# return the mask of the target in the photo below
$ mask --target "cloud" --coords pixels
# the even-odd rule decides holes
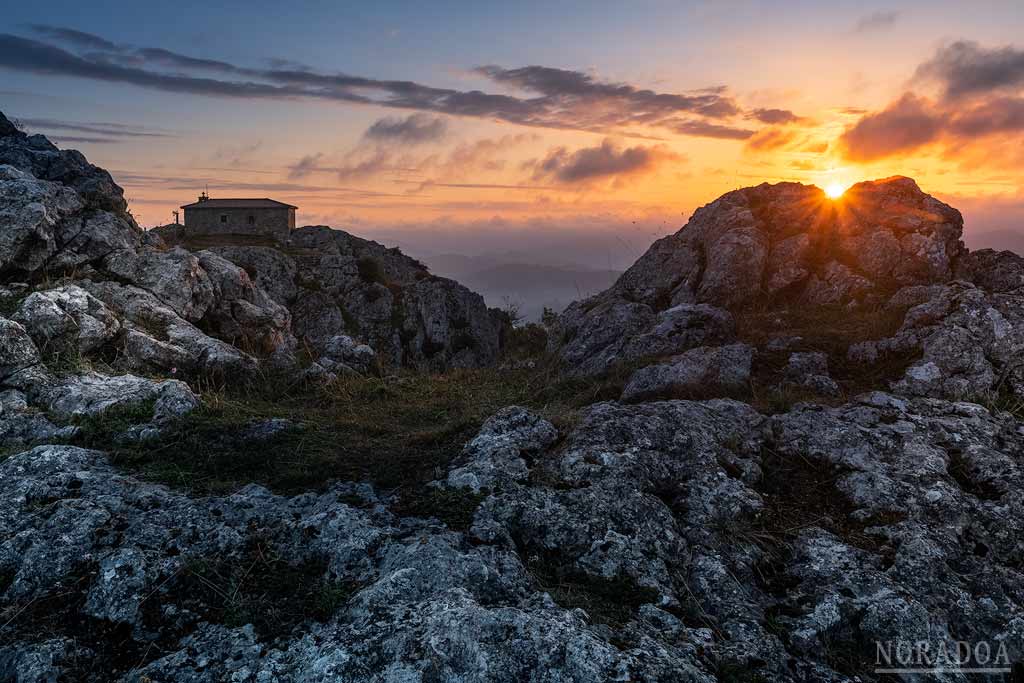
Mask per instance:
[[[841,135],[839,143],[845,157],[850,160],[864,162],[915,150],[936,140],[942,131],[943,125],[942,117],[936,112],[928,101],[911,93],[906,93],[898,100],[879,112],[866,115]]]
[[[862,17],[857,22],[854,28],[854,32],[859,33],[867,33],[877,31],[888,28],[897,22],[900,16],[899,11],[876,11]]]
[[[867,162],[887,157],[919,153],[927,147],[939,151],[948,159],[959,159],[961,163],[977,166],[979,161],[988,158],[991,166],[1009,158],[1000,137],[1020,135],[1024,130],[1024,98],[1017,94],[1024,86],[1024,52],[1011,47],[989,49],[969,41],[960,41],[940,48],[934,56],[915,70],[915,81],[936,82],[941,86],[939,99],[935,101],[909,91],[881,111],[865,114],[840,136],[839,145],[842,154],[851,161]]]
[[[507,69],[493,65],[479,67],[474,71],[498,83],[514,86],[526,91],[557,99],[566,104],[602,103],[607,104],[618,103],[633,109],[632,116],[638,121],[660,120],[666,116],[685,111],[710,117],[726,117],[738,114],[740,110],[734,101],[723,94],[723,90],[717,88],[702,91],[698,94],[680,94],[658,93],[648,89],[640,89],[628,84],[597,81],[591,76],[582,72],[541,66],[530,66],[514,69]]]
[[[645,147],[641,146],[622,148],[610,139],[606,139],[597,147],[583,148],[570,152],[566,148],[561,147],[551,150],[545,158],[535,163],[533,175],[534,180],[548,179],[558,182],[571,184],[588,182],[596,179],[613,178],[617,180],[651,172],[665,161],[680,161],[681,157],[662,146]]]
[[[959,113],[951,120],[948,129],[951,134],[964,137],[976,137],[1001,133],[1012,133],[1024,131],[1024,99],[1016,98],[996,98]]]
[[[741,113],[735,101],[719,88],[683,93],[659,92],[624,83],[608,82],[582,72],[536,66],[509,69],[492,65],[477,68],[475,72],[497,85],[527,92],[527,96],[433,87],[410,81],[373,79],[341,73],[323,73],[280,61],[265,69],[252,69],[217,60],[199,59],[160,48],[121,46],[98,36],[55,27],[44,27],[46,35],[80,54],[51,43],[0,33],[0,68],[39,75],[66,76],[132,85],[174,93],[249,99],[312,99],[366,104],[431,113],[484,118],[527,126],[605,132],[617,129],[628,135],[632,126],[672,126],[681,114],[714,119],[728,118]]]
[[[796,139],[797,135],[794,131],[776,127],[762,129],[748,139],[745,146],[748,150],[760,152],[765,152],[783,148],[791,144]]]
[[[176,137],[173,133],[124,124],[104,122],[87,122],[83,123],[44,118],[20,118],[20,122],[30,128],[36,128],[46,130],[63,130],[108,138],[153,138]],[[87,138],[78,138],[62,137],[66,140],[97,142],[99,138],[95,137]],[[119,141],[114,139],[107,139],[107,143]]]
[[[38,34],[64,43],[83,48],[110,51],[120,51],[121,47],[101,37],[88,33],[68,28],[39,24],[30,25],[31,30]]]
[[[58,135],[49,137],[52,143],[65,145],[70,144],[112,144],[122,142],[122,140],[107,138],[88,136],[64,136]]]
[[[288,175],[289,179],[300,179],[306,177],[315,171],[320,170],[319,163],[323,157],[323,153],[317,153],[304,156],[294,164],[290,166]]]
[[[803,118],[794,114],[791,110],[772,108],[760,108],[752,110],[749,114],[748,117],[770,125],[782,125],[801,122]]]
[[[437,141],[443,138],[447,132],[447,124],[445,120],[439,117],[432,117],[425,114],[415,113],[404,118],[392,117],[386,117],[378,120],[368,128],[364,135],[366,139],[382,142],[397,142],[405,144],[417,144]]]
[[[698,120],[679,120],[668,125],[670,129],[677,133],[689,136],[736,140],[744,140],[754,135],[755,131],[734,127],[697,119]]]
[[[958,41],[938,49],[936,55],[916,69],[915,79],[938,82],[943,88],[943,97],[947,102],[985,95],[997,92],[1018,91],[1024,86],[1024,51],[1009,46],[991,49],[985,48],[972,41]]]

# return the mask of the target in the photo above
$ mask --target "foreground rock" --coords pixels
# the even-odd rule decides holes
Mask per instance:
[[[736,400],[672,401],[631,406],[606,403],[589,407],[559,446],[552,425],[520,408],[506,408],[485,425],[438,487],[480,493],[471,529],[463,533],[426,520],[396,517],[385,499],[365,486],[339,484],[323,493],[284,498],[252,485],[230,496],[196,499],[124,476],[97,452],[68,447],[41,447],[0,462],[0,575],[7,576],[0,607],[27,610],[8,624],[0,651],[0,676],[140,681],[385,680],[396,670],[412,680],[465,681],[565,680],[714,681],[735,670],[774,681],[847,681],[872,671],[876,642],[983,640],[1005,648],[1012,662],[1024,655],[1019,542],[1024,474],[1012,453],[1024,452],[1024,431],[1012,417],[969,404],[875,393],[835,409],[806,406],[767,419]],[[302,604],[309,593],[345,587],[345,598],[324,612],[282,620],[251,611],[243,624],[228,618],[221,593],[201,586],[231,580],[231,566],[286,592],[277,601]],[[40,635],[34,603],[57,605],[54,626]],[[117,647],[103,634],[119,623],[125,626]],[[53,604],[51,595],[71,593],[76,597]],[[271,569],[289,580],[259,578]],[[243,580],[239,600],[250,600]]]

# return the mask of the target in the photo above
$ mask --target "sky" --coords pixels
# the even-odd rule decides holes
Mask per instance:
[[[133,213],[144,227],[170,223],[173,210],[207,189],[212,197],[270,197],[299,206],[298,224],[327,224],[416,253],[518,253],[523,260],[624,269],[656,238],[679,229],[694,209],[737,187],[783,181],[846,186],[858,181],[901,174],[965,212],[968,243],[1024,233],[1024,16],[1020,2],[745,2],[741,0],[487,3],[191,2],[94,2],[15,3],[0,16],[0,110],[62,146],[79,149],[124,187]]]

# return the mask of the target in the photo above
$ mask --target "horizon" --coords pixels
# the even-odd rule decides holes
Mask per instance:
[[[571,4],[532,13],[447,3],[432,10],[409,8],[304,7],[277,14],[178,3],[142,9],[118,1],[74,22],[54,21],[62,7],[15,7],[0,25],[0,68],[5,112],[64,148],[79,149],[124,187],[134,216],[146,227],[171,223],[173,212],[208,188],[212,197],[265,196],[299,206],[298,225],[326,224],[427,257],[446,254],[493,257],[512,252],[527,263],[623,270],[657,238],[678,231],[695,209],[738,187],[788,181],[827,187],[898,175],[913,177],[924,190],[962,211],[969,247],[1024,244],[1022,170],[1024,166],[1024,45],[1017,44],[1013,2],[993,2],[963,18],[954,3],[886,3],[839,8],[792,2],[783,9],[759,2],[648,3],[632,8]],[[772,35],[786,52],[767,47],[756,35]]]

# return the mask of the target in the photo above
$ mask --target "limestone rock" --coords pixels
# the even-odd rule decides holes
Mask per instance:
[[[39,179],[56,182],[71,188],[84,199],[88,207],[102,211],[108,211],[127,218],[127,203],[124,199],[122,190],[106,171],[90,164],[81,153],[75,150],[60,150],[41,135],[29,136],[19,131],[0,112],[0,163],[13,166]]]
[[[712,395],[716,393],[738,393],[748,388],[755,350],[747,344],[734,344],[720,347],[700,347],[671,358],[668,362],[646,366],[633,373],[623,391],[622,401],[634,401],[654,397]]]
[[[823,396],[836,396],[840,394],[840,389],[836,382],[829,376],[828,361],[826,354],[819,352],[796,352],[791,354],[784,370],[783,387],[798,387],[806,389]]]
[[[66,285],[52,289],[33,292],[24,298],[11,318],[24,326],[39,348],[50,350],[73,350],[83,355],[96,351],[115,338],[121,330],[121,323],[115,314],[100,301],[76,285]]]
[[[957,211],[922,192],[910,178],[897,177],[854,185],[837,201],[828,200],[819,188],[792,183],[764,184],[731,192],[697,210],[681,231],[657,241],[609,290],[569,307],[559,319],[553,345],[571,372],[591,373],[606,370],[609,359],[620,360],[618,347],[651,333],[657,315],[679,304],[702,304],[732,310],[800,305],[849,307],[881,305],[902,286],[941,284],[953,277],[958,257],[966,253],[960,240],[963,219]]]
[[[48,408],[51,414],[66,419],[82,416],[98,415],[115,408],[125,408],[153,402],[153,420],[159,423],[182,417],[198,407],[200,401],[184,382],[173,380],[156,381],[131,375],[117,376],[103,376],[96,373],[87,373],[62,380],[46,393],[50,395]]]
[[[965,254],[957,263],[957,277],[970,281],[979,287],[993,293],[1007,293],[1021,290],[1024,286],[1024,258],[1010,251],[996,251],[989,249],[982,249]]]

